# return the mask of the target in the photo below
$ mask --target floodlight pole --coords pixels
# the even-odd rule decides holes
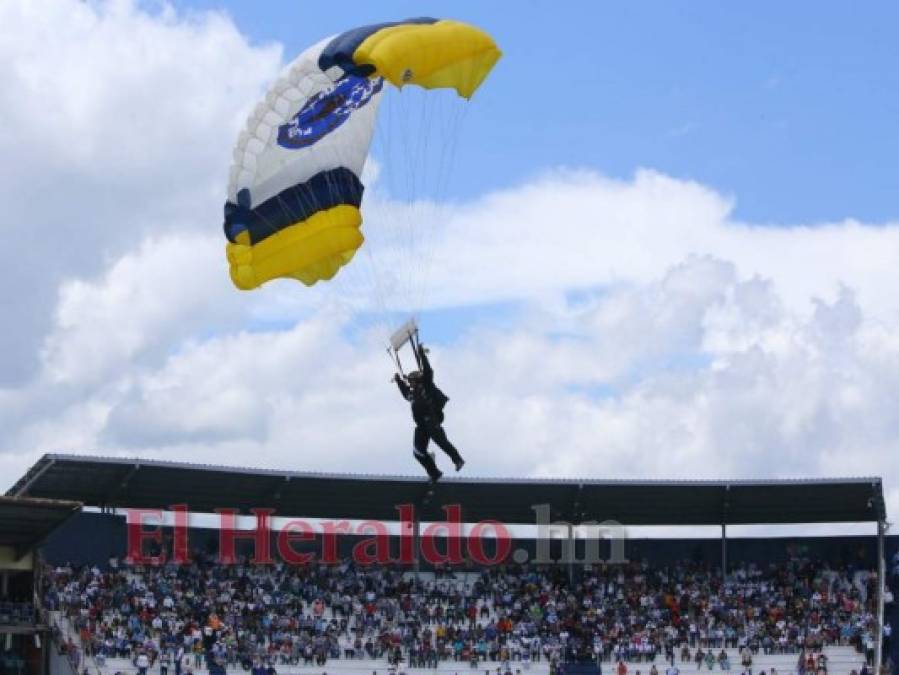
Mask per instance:
[[[878,564],[877,595],[877,610],[878,614],[877,625],[878,634],[876,638],[875,649],[875,662],[874,675],[880,675],[883,658],[883,648],[884,620],[885,616],[884,607],[885,564],[884,541],[886,526],[883,520],[878,520],[877,543],[877,560]]]

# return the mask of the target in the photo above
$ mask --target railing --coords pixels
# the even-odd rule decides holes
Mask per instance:
[[[16,602],[2,601],[0,604],[0,624],[19,624],[28,625],[34,623],[35,613],[35,607],[32,603],[24,602]]]
[[[72,639],[73,634],[68,624],[68,619],[64,618],[58,612],[48,613],[49,624],[51,628],[52,643],[51,648],[51,673],[65,675],[81,675],[93,673],[101,675],[100,671],[93,659],[85,655],[83,648]]]
[[[54,624],[51,629],[52,643],[49,647],[51,651],[50,656],[50,672],[54,675],[79,675],[79,666],[82,660],[81,650],[70,643],[58,625]]]

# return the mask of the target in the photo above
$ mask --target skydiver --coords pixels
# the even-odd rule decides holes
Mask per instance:
[[[434,373],[427,356],[427,350],[419,343],[417,353],[421,370],[411,372],[404,378],[397,373],[393,378],[404,398],[411,402],[412,414],[415,425],[413,440],[413,453],[417,461],[425,468],[432,483],[436,483],[443,475],[436,465],[434,457],[427,449],[431,440],[448,455],[454,464],[456,471],[460,470],[465,463],[458,451],[449,440],[442,426],[444,418],[443,410],[449,399],[434,383]]]

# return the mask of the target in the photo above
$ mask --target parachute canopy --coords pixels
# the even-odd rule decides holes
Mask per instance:
[[[375,127],[377,110],[386,82],[398,88],[411,83],[427,89],[454,88],[462,98],[471,98],[501,55],[493,39],[480,29],[457,21],[419,18],[352,29],[312,46],[294,60],[254,110],[236,144],[224,213],[224,228],[231,279],[239,289],[249,290],[277,277],[292,277],[307,285],[332,278],[351,259],[362,243],[360,206],[363,192],[361,176]]]

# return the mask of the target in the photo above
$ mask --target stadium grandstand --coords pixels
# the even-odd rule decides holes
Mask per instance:
[[[842,675],[889,672],[896,655],[890,636],[897,617],[892,599],[899,570],[898,538],[887,535],[886,511],[880,478],[731,481],[445,479],[429,498],[421,478],[260,470],[130,459],[45,455],[8,490],[6,501],[77,504],[80,513],[60,521],[34,558],[34,606],[59,632],[67,666],[92,675],[250,672],[367,675],[442,673],[660,675],[714,670],[753,675]],[[867,524],[868,535],[729,538],[728,528],[742,525],[831,524]],[[721,535],[713,539],[626,538],[626,528],[637,526],[715,526]],[[45,672],[23,661],[2,672]]]

